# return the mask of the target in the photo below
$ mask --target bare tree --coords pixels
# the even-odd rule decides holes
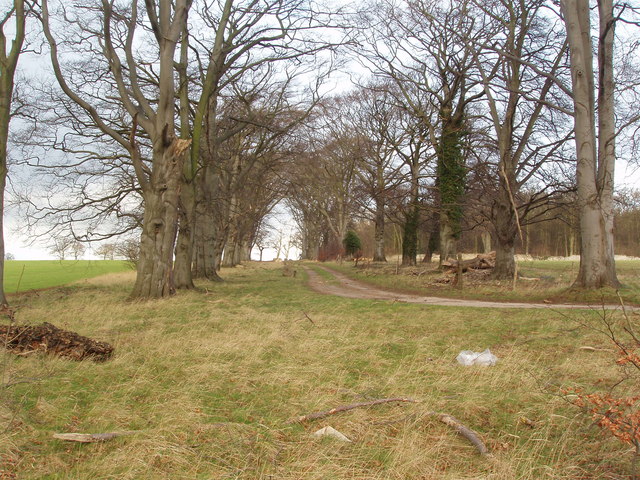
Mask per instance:
[[[567,31],[570,54],[577,162],[576,174],[578,193],[577,199],[580,216],[581,257],[579,273],[574,285],[585,288],[618,287],[614,256],[613,225],[614,214],[613,205],[615,155],[615,125],[613,48],[616,20],[612,0],[597,0],[599,25],[597,59],[598,65],[597,104],[595,98],[596,86],[594,74],[591,34],[590,6],[588,0],[561,0],[560,4]]]
[[[26,19],[25,0],[14,0],[11,8],[0,19],[0,280],[4,275],[4,267],[5,253],[3,228],[4,208],[4,194],[6,185],[9,126],[12,114],[11,109],[14,87],[14,78],[17,65],[25,37],[25,25]],[[7,52],[7,39],[5,29],[13,18],[14,31],[10,46]],[[0,286],[0,305],[7,305],[3,282]]]
[[[236,118],[232,128],[226,129],[222,125],[226,120],[223,112],[229,98],[242,99],[260,96],[284,100],[279,107],[291,109],[292,105],[285,105],[292,86],[302,73],[311,74],[307,60],[313,65],[314,75],[321,77],[327,72],[320,57],[322,52],[329,50],[342,42],[318,41],[313,34],[326,20],[326,15],[313,9],[313,5],[301,0],[279,0],[261,3],[226,0],[219,13],[207,8],[201,12],[202,21],[216,34],[213,45],[195,58],[207,58],[209,62],[199,63],[198,72],[201,92],[192,123],[194,147],[191,151],[191,161],[185,170],[187,188],[183,189],[181,200],[182,212],[176,258],[178,286],[188,288],[192,285],[190,277],[192,262],[194,275],[220,281],[217,271],[231,225],[228,214],[237,212],[237,201],[221,193],[219,189],[235,185],[234,180],[219,171],[218,165],[226,160],[220,152],[225,142],[233,142],[232,136],[242,135],[242,131],[257,120]],[[182,65],[186,64],[187,50],[207,44],[200,39],[194,38],[191,46],[183,43]],[[181,111],[182,125],[186,124],[189,110],[188,95],[184,92]],[[305,96],[315,101],[316,93],[308,89]],[[187,72],[181,68],[181,76],[186,80]],[[234,239],[226,250],[233,250]]]
[[[493,133],[486,138],[489,148],[485,153],[491,165],[491,173],[483,187],[482,202],[486,204],[496,250],[496,267],[493,272],[494,278],[511,279],[515,272],[515,243],[523,224],[531,220],[532,212],[539,212],[536,207],[549,201],[549,197],[562,188],[560,178],[549,175],[548,164],[561,158],[562,149],[572,132],[563,119],[567,112],[559,98],[566,48],[562,34],[548,17],[544,0],[525,2],[521,0],[494,0],[487,2],[474,1],[478,16],[484,18],[485,29],[493,33],[491,42],[482,39],[464,39],[475,60],[476,71],[485,94],[483,116]],[[531,189],[537,182],[535,195],[524,196],[519,194],[527,185]]]
[[[81,242],[76,240],[71,244],[70,249],[74,257],[74,260],[79,260],[84,254],[86,250],[86,245]]]
[[[396,146],[401,143],[403,135],[400,119],[402,112],[396,105],[394,96],[387,90],[394,87],[388,83],[377,82],[369,84],[344,98],[349,104],[346,121],[349,128],[358,133],[358,141],[363,144],[363,152],[357,172],[364,195],[355,197],[360,201],[360,209],[374,222],[374,243],[373,262],[386,262],[385,247],[385,227],[387,214],[386,210],[392,196],[403,179],[401,172],[402,165],[396,152]]]
[[[128,6],[121,6],[107,0],[64,14],[63,27],[80,33],[83,42],[99,45],[109,69],[110,92],[132,121],[129,134],[114,129],[106,112],[100,111],[93,97],[82,90],[72,89],[67,79],[73,72],[63,71],[60,61],[58,43],[52,33],[48,1],[42,3],[42,24],[50,49],[55,76],[64,93],[79,106],[101,131],[120,145],[131,158],[144,203],[144,211],[136,281],[132,294],[133,298],[151,298],[169,295],[174,292],[173,274],[173,252],[176,235],[180,186],[185,154],[191,141],[175,137],[175,97],[174,64],[178,42],[185,29],[188,12],[191,6],[190,0],[145,2],[145,11],[139,13],[139,0],[132,0]],[[146,67],[151,64],[136,59],[136,38],[145,33],[145,39],[157,64],[157,71]],[[149,152],[137,140],[139,127],[149,141]],[[87,18],[87,11],[94,15]]]
[[[61,261],[66,259],[67,253],[71,250],[73,246],[76,242],[73,238],[69,237],[57,237],[52,239],[53,241],[49,248],[49,252],[55,256]]]
[[[103,260],[113,260],[116,253],[116,243],[102,243],[96,250],[96,254],[101,256]]]

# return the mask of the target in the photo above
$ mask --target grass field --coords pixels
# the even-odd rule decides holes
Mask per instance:
[[[5,261],[4,289],[8,294],[35,289],[39,289],[62,285],[110,273],[125,271],[130,268],[126,262],[117,260],[68,260],[64,261],[54,260],[28,261],[10,261]]]
[[[551,311],[450,308],[323,296],[306,289],[304,272],[285,278],[276,264],[256,264],[223,272],[224,284],[200,284],[207,292],[185,292],[164,301],[127,302],[134,273],[113,274],[73,286],[16,297],[18,321],[34,323],[45,321],[115,345],[115,357],[104,363],[74,362],[37,354],[19,357],[1,353],[4,388],[0,388],[0,478],[39,479],[398,479],[623,479],[631,472],[631,448],[602,433],[591,420],[557,394],[561,388],[579,385],[600,391],[610,389],[620,376],[609,341],[586,325],[598,326],[602,320],[597,312],[576,312],[566,316]],[[368,399],[401,396],[415,398],[420,404],[391,404],[353,410],[301,425],[286,423],[292,417]],[[450,428],[423,414],[432,410],[449,413],[480,434],[494,455],[490,458],[481,458],[472,446]],[[133,430],[137,433],[98,444],[64,443],[51,437],[56,432],[96,433]],[[488,347],[501,359],[491,368],[461,367],[454,360],[460,349],[481,350]],[[314,438],[312,432],[330,425],[352,439],[350,443]],[[615,390],[620,393],[637,385],[624,383]]]

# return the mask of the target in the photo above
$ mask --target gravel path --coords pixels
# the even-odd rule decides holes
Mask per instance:
[[[465,307],[540,309],[583,309],[602,310],[602,305],[594,306],[574,304],[557,304],[485,301],[423,296],[390,291],[354,280],[341,273],[320,265],[316,267],[334,276],[333,280],[327,280],[312,269],[305,266],[304,268],[308,275],[310,288],[319,293],[351,298],[395,301],[400,302],[442,306]],[[607,305],[605,309],[614,309],[621,308],[617,305]],[[630,306],[627,310],[633,310]]]

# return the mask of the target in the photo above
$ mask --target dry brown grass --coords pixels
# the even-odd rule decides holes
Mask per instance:
[[[106,364],[76,363],[45,356],[12,357],[7,373],[11,379],[38,378],[0,391],[1,401],[0,470],[22,479],[489,479],[532,479],[623,478],[629,467],[627,449],[603,436],[563,399],[554,395],[561,385],[611,383],[616,375],[608,353],[579,351],[579,345],[608,346],[603,338],[549,312],[456,309],[325,297],[306,290],[303,276],[283,278],[277,266],[269,264],[224,272],[227,283],[205,285],[210,293],[186,292],[165,301],[126,302],[131,277],[101,279],[69,289],[46,291],[19,304],[18,317],[23,322],[46,321],[116,345],[116,356]],[[288,425],[288,418],[362,400],[403,395],[420,400],[420,404],[391,404],[355,410],[303,425]],[[470,444],[446,426],[421,413],[432,410],[450,413],[478,432],[493,452],[492,459],[481,458]],[[136,429],[139,433],[102,444],[65,444],[50,437],[56,431],[95,433]],[[501,358],[496,368],[463,368],[453,361],[459,350],[490,348]],[[312,432],[329,424],[353,440],[350,444],[311,437]],[[582,313],[596,322],[598,315]]]

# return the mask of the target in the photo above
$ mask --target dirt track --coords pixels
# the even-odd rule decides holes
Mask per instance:
[[[345,275],[329,268],[320,265],[316,267],[334,276],[334,280],[326,280],[311,268],[304,267],[308,275],[310,288],[319,293],[333,295],[350,298],[380,300],[387,300],[408,303],[443,306],[486,308],[509,308],[532,309],[585,309],[602,310],[602,305],[597,306],[566,304],[525,303],[470,300],[424,296],[395,292],[383,289],[351,279]],[[615,305],[608,305],[606,309],[616,309],[621,307]]]

